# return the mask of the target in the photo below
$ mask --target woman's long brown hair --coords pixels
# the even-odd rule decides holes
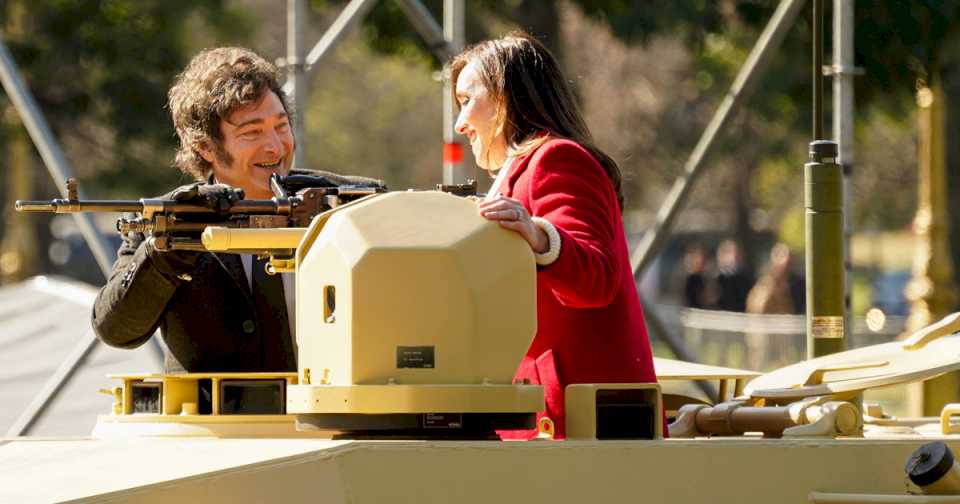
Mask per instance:
[[[514,32],[499,39],[485,41],[469,47],[453,59],[451,66],[451,77],[454,84],[467,63],[475,62],[483,84],[500,105],[498,116],[507,145],[512,155],[523,155],[535,149],[551,136],[568,139],[578,143],[594,156],[607,173],[613,185],[621,211],[623,207],[620,169],[614,160],[594,145],[592,136],[583,118],[568,82],[563,76],[555,59],[542,43],[526,33]]]

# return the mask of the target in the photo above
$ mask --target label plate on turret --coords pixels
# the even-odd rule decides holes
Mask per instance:
[[[397,346],[397,368],[424,368],[431,369],[435,367],[435,346]]]

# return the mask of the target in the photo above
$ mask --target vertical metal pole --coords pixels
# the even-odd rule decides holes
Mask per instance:
[[[465,183],[467,179],[463,169],[463,145],[454,130],[457,113],[457,109],[453,96],[454,83],[447,77],[443,89],[443,183],[448,185]],[[443,22],[444,36],[454,54],[458,53],[464,48],[465,15],[464,17],[465,4],[464,0],[444,0]],[[449,75],[449,65],[446,65],[445,75]]]
[[[305,168],[306,152],[305,129],[305,114],[307,98],[307,79],[304,55],[304,29],[306,9],[306,0],[287,0],[287,52],[285,63],[288,74],[288,83],[292,83],[288,94],[294,107],[293,130],[296,145],[293,162],[293,168]]]
[[[813,5],[813,15],[812,19],[813,31],[813,140],[823,140],[823,74],[822,70],[823,66],[823,4],[822,0],[814,0]]]
[[[852,304],[851,300],[852,270],[850,246],[853,231],[852,216],[852,196],[851,192],[854,161],[854,15],[855,4],[853,0],[834,0],[833,43],[833,136],[839,143],[839,163],[843,173],[844,251],[844,305],[845,309],[844,324],[845,334],[853,334],[850,319]]]
[[[822,139],[823,131],[822,116],[823,112],[822,91],[823,69],[822,61],[823,43],[823,9],[822,0],[814,0],[813,15],[813,83],[814,87],[813,106],[813,129],[814,141],[810,143],[809,160],[804,166],[805,225],[806,243],[807,357],[812,358],[844,350],[844,308],[843,185],[842,170],[836,161],[838,145],[834,142]]]

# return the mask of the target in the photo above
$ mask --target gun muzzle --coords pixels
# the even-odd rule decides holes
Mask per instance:
[[[51,213],[56,212],[57,206],[48,201],[15,200],[15,210],[18,212],[44,212]]]

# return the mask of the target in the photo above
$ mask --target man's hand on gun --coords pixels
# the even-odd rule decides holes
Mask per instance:
[[[170,195],[171,199],[178,202],[206,207],[220,214],[226,214],[233,205],[244,198],[244,190],[221,184],[202,184],[198,183],[181,188]],[[194,250],[172,249],[168,248],[160,249],[156,247],[156,237],[150,236],[146,241],[147,252],[157,269],[166,274],[185,280],[191,278],[187,273],[191,270],[202,252]]]
[[[220,213],[226,213],[236,203],[244,198],[244,190],[228,186],[224,184],[194,184],[189,186],[179,189],[172,194],[171,198],[176,201],[203,206]]]

